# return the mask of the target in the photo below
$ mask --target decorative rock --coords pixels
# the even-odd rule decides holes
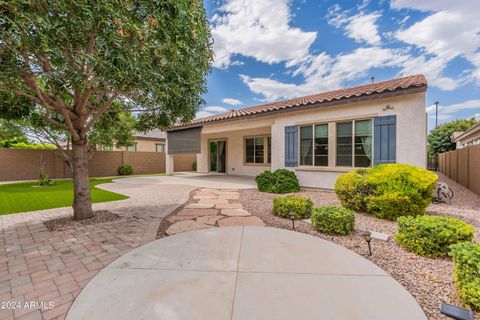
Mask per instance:
[[[218,223],[220,227],[233,226],[264,226],[264,225],[263,221],[259,218],[255,216],[249,216],[247,217],[229,217],[218,220]]]
[[[247,211],[242,209],[222,209],[221,212],[221,214],[229,216],[248,216],[252,215]]]
[[[213,209],[193,209],[187,208],[180,211],[179,211],[177,215],[180,216],[187,216],[192,218],[202,216],[206,216],[217,215],[218,211],[219,210]]]
[[[191,220],[183,220],[185,221],[180,221],[173,224],[164,232],[168,235],[173,235],[179,233],[196,230],[208,228],[212,227],[211,226]]]
[[[192,203],[184,207],[186,209],[204,209],[213,208],[214,206],[214,204],[212,203]]]
[[[220,204],[216,204],[215,207],[217,209],[242,209],[242,205],[239,203],[222,203]]]
[[[203,216],[196,219],[196,221],[200,223],[209,225],[214,226],[217,221],[217,220],[221,218],[220,216]]]

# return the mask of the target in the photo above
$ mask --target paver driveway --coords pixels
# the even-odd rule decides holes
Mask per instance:
[[[345,248],[319,238],[304,234],[275,228],[245,226],[205,229],[183,233],[157,240],[130,252],[114,262],[98,274],[85,288],[72,306],[67,316],[68,320],[102,320],[106,319],[125,320],[148,319],[181,320],[249,320],[253,319],[278,320],[305,319],[372,320],[425,320],[425,316],[413,297],[397,282],[371,262]]]

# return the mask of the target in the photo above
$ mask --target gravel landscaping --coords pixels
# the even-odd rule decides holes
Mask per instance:
[[[49,231],[62,231],[82,226],[91,225],[99,223],[103,223],[112,221],[116,220],[120,218],[120,216],[116,214],[106,210],[100,210],[94,212],[93,218],[77,221],[72,218],[74,217],[64,217],[46,221],[44,223]]]
[[[356,213],[355,231],[347,236],[325,235],[314,230],[309,222],[303,221],[295,221],[296,231],[307,233],[336,243],[354,251],[372,261],[390,274],[406,288],[416,299],[425,312],[429,319],[448,319],[439,313],[441,302],[460,304],[453,281],[453,265],[451,259],[445,258],[432,259],[415,255],[400,248],[395,242],[393,237],[397,230],[397,222],[379,219],[360,213]],[[479,241],[480,233],[480,197],[439,173],[439,179],[449,184],[455,190],[455,196],[451,204],[433,204],[428,207],[427,211],[431,214],[450,216],[461,219],[473,225],[476,230],[475,238]],[[272,199],[280,195],[263,193],[253,189],[240,191],[240,202],[246,210],[262,219],[267,226],[288,229],[293,228],[290,220],[280,218],[271,214],[272,206]],[[302,189],[297,195],[308,197],[314,201],[315,206],[328,205],[341,205],[333,191],[308,189]],[[372,246],[373,255],[369,257],[366,243],[361,235],[363,230],[368,230],[385,233],[390,235],[389,241],[372,240]],[[480,317],[480,313],[475,316]]]

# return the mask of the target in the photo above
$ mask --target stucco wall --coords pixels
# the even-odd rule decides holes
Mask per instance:
[[[244,138],[249,136],[264,135],[270,135],[270,127],[262,127],[260,128],[244,129],[242,130],[202,134],[201,137],[201,153],[197,154],[198,172],[209,173],[209,140],[224,139],[227,141],[227,156],[226,165],[228,174],[254,176],[266,170],[270,170],[270,164],[244,164]]]
[[[327,107],[295,112],[280,113],[273,116],[267,116],[243,120],[220,123],[204,126],[202,130],[202,153],[197,155],[198,167],[199,172],[208,172],[208,141],[217,138],[226,138],[228,147],[227,152],[227,164],[228,174],[246,175],[254,175],[271,168],[267,166],[257,167],[244,165],[243,140],[245,136],[271,133],[272,139],[272,157],[271,170],[279,169],[284,167],[285,134],[284,130],[285,126],[313,123],[360,119],[388,115],[397,115],[397,141],[396,146],[397,162],[410,164],[426,168],[426,127],[427,121],[425,109],[425,92],[407,95]],[[349,170],[330,167],[322,169],[314,168],[300,168],[293,168],[299,178],[301,186],[333,189],[335,181],[339,175]],[[334,135],[334,125],[329,125],[329,135]],[[335,146],[331,139],[328,149],[333,150]],[[330,153],[329,163],[334,163],[333,153]],[[261,128],[253,128],[256,124],[265,126]]]

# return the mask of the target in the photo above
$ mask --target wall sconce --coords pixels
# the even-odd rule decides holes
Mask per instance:
[[[372,241],[371,232],[369,231],[364,231],[363,233],[362,231],[362,236],[363,236],[368,245],[368,249],[369,255],[370,256],[372,255],[371,246],[371,239]]]
[[[388,104],[389,105],[386,105],[383,109],[383,111],[392,110],[394,109],[394,107]]]
[[[295,213],[293,212],[291,212],[288,214],[291,220],[292,220],[292,224],[293,230],[297,230],[295,228]]]

